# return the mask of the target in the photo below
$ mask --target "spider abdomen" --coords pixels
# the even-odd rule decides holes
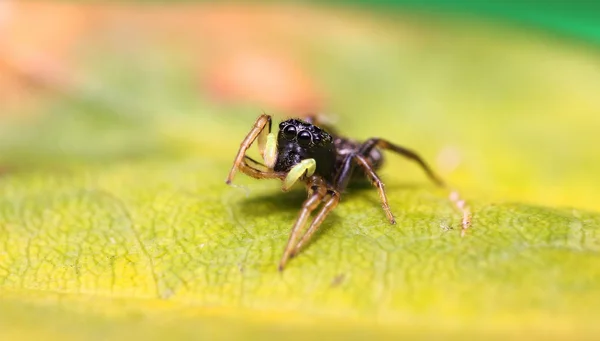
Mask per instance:
[[[353,153],[358,153],[362,144],[358,141],[340,137],[336,137],[334,140],[334,144],[337,152],[336,168],[340,168],[345,158],[349,155]],[[369,154],[365,156],[370,165],[375,169],[379,169],[383,163],[384,159],[383,155],[379,149],[373,148]],[[352,173],[362,177],[365,173],[359,172],[357,173]]]

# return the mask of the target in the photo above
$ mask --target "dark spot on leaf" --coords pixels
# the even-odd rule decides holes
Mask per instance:
[[[338,275],[334,277],[332,281],[330,286],[333,288],[336,287],[340,286],[343,282],[345,278],[345,274],[338,274]]]

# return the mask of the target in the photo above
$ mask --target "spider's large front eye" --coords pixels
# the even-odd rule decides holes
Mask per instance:
[[[297,139],[299,144],[305,146],[307,146],[311,141],[312,136],[310,132],[305,130],[299,133]]]
[[[288,139],[293,139],[296,135],[296,129],[294,126],[290,125],[288,125],[288,126],[284,128],[283,133],[285,138]]]

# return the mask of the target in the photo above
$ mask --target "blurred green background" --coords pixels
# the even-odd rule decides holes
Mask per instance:
[[[600,222],[598,136],[600,125],[600,66],[594,5],[567,8],[566,2],[543,6],[462,2],[314,3],[89,3],[4,1],[0,7],[0,338],[5,339],[126,339],[136,336],[150,339],[249,338],[449,338],[596,339],[600,332],[595,321],[600,303]],[[280,119],[317,110],[333,121],[344,134],[361,140],[377,135],[418,151],[467,199],[474,212],[472,229],[460,239],[459,218],[443,191],[435,189],[415,165],[390,155],[381,171],[398,224],[390,227],[380,207],[376,191],[367,186],[350,189],[311,245],[281,273],[275,268],[304,195],[302,188],[284,195],[276,182],[236,177],[238,188],[226,187],[224,180],[241,140],[262,110]]]
[[[357,4],[379,6],[383,9],[393,7],[420,11],[441,12],[457,16],[471,16],[480,18],[495,19],[506,24],[517,24],[533,29],[545,30],[568,37],[581,39],[596,44],[600,42],[600,4],[590,1],[579,0],[575,1],[543,1],[531,0],[514,2],[504,1],[463,1],[429,0],[418,1],[404,0],[387,0],[365,1],[352,1]]]

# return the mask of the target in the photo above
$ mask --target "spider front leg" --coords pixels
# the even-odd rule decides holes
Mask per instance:
[[[231,169],[226,180],[226,184],[231,184],[238,169],[248,175],[258,179],[267,178],[284,178],[285,174],[261,171],[247,164],[246,159],[256,164],[257,162],[246,156],[246,152],[251,146],[254,141],[258,138],[259,142],[259,150],[265,162],[267,168],[271,170],[276,162],[277,152],[277,144],[275,135],[271,133],[271,129],[272,121],[270,115],[262,114],[256,121],[250,131],[244,139],[241,144]],[[265,127],[269,127],[268,128],[265,135]]]
[[[253,160],[249,158],[247,160],[246,157],[238,167],[241,172],[247,175],[256,179],[277,179],[284,180],[288,174],[284,172],[277,172],[268,170],[266,171],[255,168],[250,165],[245,161],[249,160]]]
[[[327,188],[323,179],[317,176],[314,176],[308,179],[307,188],[308,186],[308,198],[303,202],[301,210],[293,226],[287,243],[279,265],[279,271],[283,270],[287,262],[294,252],[296,248],[296,242],[298,235],[313,211],[316,209],[325,196]]]
[[[305,245],[309,242],[313,235],[318,229],[321,225],[327,216],[338,204],[340,200],[340,193],[333,189],[328,189],[329,198],[323,201],[325,202],[323,206],[307,230],[291,253],[289,257],[293,257],[298,254]]]

